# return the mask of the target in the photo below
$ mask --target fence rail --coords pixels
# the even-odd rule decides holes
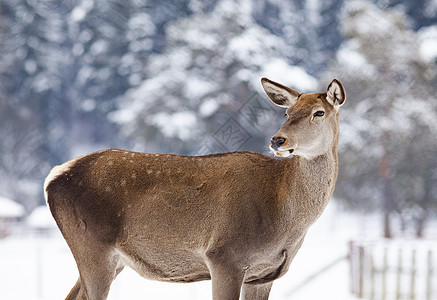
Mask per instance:
[[[437,240],[433,242],[411,241],[382,241],[370,243],[350,242],[349,249],[349,254],[351,278],[351,291],[357,298],[389,300],[394,299],[399,300],[403,299],[416,300],[437,300],[437,293],[436,262],[435,257]]]

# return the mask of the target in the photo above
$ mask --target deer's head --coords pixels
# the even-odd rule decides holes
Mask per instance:
[[[301,156],[307,159],[312,159],[330,151],[337,141],[338,131],[338,111],[341,105],[343,105],[346,99],[346,93],[341,83],[335,78],[328,87],[327,92],[302,94],[297,91],[265,78],[261,78],[261,83],[266,93],[273,103],[286,109],[287,120],[276,134],[272,138],[270,144],[270,148],[277,157],[286,157],[292,154]]]

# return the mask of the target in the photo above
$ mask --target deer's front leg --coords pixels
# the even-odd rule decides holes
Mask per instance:
[[[273,283],[273,281],[271,281],[271,282],[263,284],[243,284],[242,295],[242,299],[245,300],[267,300]]]
[[[231,268],[227,266],[221,266],[215,265],[211,266],[211,270],[212,290],[213,300],[238,300],[240,295],[241,285],[242,287],[243,277],[241,271]]]
[[[212,282],[212,290],[213,300],[237,300],[239,299],[241,287],[243,283],[244,275],[244,271],[240,269],[234,264],[233,265],[232,260],[228,259],[224,253],[219,253],[220,251],[207,253],[207,264],[210,271],[211,278]]]

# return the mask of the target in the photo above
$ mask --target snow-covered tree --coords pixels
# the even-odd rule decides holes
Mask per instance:
[[[112,111],[118,98],[130,88],[139,84],[145,77],[144,67],[150,54],[163,48],[163,34],[166,23],[196,11],[209,9],[213,1],[136,1],[112,1],[94,0],[60,1],[45,0],[41,1],[0,0],[0,109],[0,185],[4,194],[24,204],[30,209],[43,200],[40,184],[52,165],[58,164],[77,155],[104,147],[123,146],[123,140],[119,137],[116,126],[107,119],[107,114]]]
[[[266,139],[266,132],[273,134],[275,129],[280,128],[277,116],[261,119],[255,130],[253,120],[244,119],[244,105],[249,101],[253,101],[251,109],[261,113],[274,112],[262,94],[259,80],[263,76],[269,76],[286,84],[290,84],[303,91],[315,88],[316,80],[305,73],[302,69],[288,66],[286,62],[286,46],[282,40],[256,24],[252,16],[251,1],[221,0],[212,12],[199,12],[188,18],[177,21],[167,27],[166,36],[166,47],[162,54],[152,55],[146,70],[148,78],[137,88],[133,88],[128,92],[117,113],[113,114],[113,119],[118,122],[129,139],[134,140],[137,148],[150,151],[157,150],[184,153],[195,153],[208,139],[218,140],[217,131],[228,122],[234,122],[225,129],[230,131],[237,130],[243,135],[234,138],[242,142],[245,137],[249,140]],[[222,143],[221,147],[209,146],[211,151],[220,151],[237,150],[241,144],[235,143],[234,147]],[[255,146],[262,151],[266,141]]]
[[[320,77],[322,71],[326,66],[332,56],[338,48],[342,40],[339,21],[341,9],[344,0],[294,0],[288,1],[266,0],[253,0],[253,14],[257,23],[263,26],[282,39],[287,47],[286,56],[288,64],[301,66],[313,76]]]
[[[415,94],[411,103],[424,102],[431,93],[428,86],[437,85],[437,78],[429,70],[435,61],[436,28],[429,25],[436,21],[436,1],[374,0],[360,11],[360,2],[345,0],[246,0],[242,1],[220,0],[152,0],[148,1],[96,0],[55,1],[0,0],[0,185],[4,194],[26,205],[28,209],[43,201],[40,185],[49,168],[77,155],[107,147],[125,147],[128,139],[141,150],[186,153],[202,153],[242,149],[264,151],[267,140],[283,121],[260,90],[259,77],[266,76],[303,91],[315,90],[316,80],[307,73],[319,79],[327,64],[339,47],[340,67],[344,67],[351,98],[371,99],[387,86],[398,86],[397,95]],[[416,127],[425,133],[429,126],[420,127],[424,119],[414,122],[410,115],[403,117],[410,120],[409,130],[398,130],[399,134],[388,134],[391,148],[410,137]],[[394,187],[398,178],[415,186],[413,196],[396,191],[396,199],[411,199],[419,197],[417,186],[433,177],[422,180],[398,176],[392,180]],[[345,24],[346,43],[342,44],[339,21],[345,19],[353,27],[375,25],[364,35],[348,31]],[[416,136],[409,149],[395,152],[411,156],[425,146],[426,135]],[[412,212],[418,212],[413,201],[404,200],[398,203]],[[367,150],[366,155],[378,156],[382,148],[378,145]],[[362,130],[355,137],[363,140],[377,138]],[[418,60],[405,60],[403,53],[417,53]],[[381,13],[378,9],[396,7],[397,13]],[[349,17],[340,14],[343,4],[348,5]],[[367,101],[353,106],[367,112]],[[373,174],[379,173],[379,166],[363,165],[362,168],[373,168]],[[368,7],[370,16],[376,12],[377,18],[362,17]],[[366,119],[360,119],[360,126],[370,126]],[[401,18],[402,13],[409,16],[408,22]],[[325,84],[333,78],[324,78],[321,82]],[[390,152],[390,161],[398,157]],[[399,106],[395,100],[391,111]],[[434,195],[429,188],[425,195]],[[390,42],[391,46],[376,48]],[[362,188],[362,192],[371,193],[369,189]],[[342,156],[354,156],[349,151]],[[346,69],[344,60],[351,62]],[[409,23],[417,32],[409,30]],[[428,160],[422,159],[416,166]],[[431,139],[430,152],[434,147]],[[119,124],[123,134],[118,133]],[[335,71],[330,77],[339,75]]]
[[[433,0],[417,0],[413,1],[409,0],[387,0],[383,1],[377,0],[373,0],[378,4],[383,7],[387,7],[400,8],[409,18],[411,20],[413,29],[416,30],[422,27],[431,26],[437,22],[437,3]]]
[[[182,1],[131,1],[81,0],[72,9],[67,18],[69,38],[72,44],[71,52],[74,59],[71,73],[65,76],[70,78],[67,90],[75,121],[70,124],[70,143],[74,154],[84,153],[100,147],[119,146],[124,146],[123,138],[119,138],[116,126],[106,117],[116,108],[117,101],[131,88],[137,87],[148,75],[146,71],[150,55],[162,51],[165,39],[163,35],[168,22],[187,16],[194,11],[201,11],[208,8],[211,1],[202,2],[186,0]]]
[[[355,205],[361,207],[382,207],[385,215],[385,235],[390,236],[390,215],[394,212],[399,212],[403,222],[413,215],[419,222],[423,222],[432,208],[436,210],[437,200],[435,187],[429,182],[435,179],[437,167],[437,143],[434,137],[437,133],[437,104],[435,98],[436,89],[432,84],[435,79],[435,62],[424,56],[420,35],[411,30],[404,15],[396,10],[381,10],[369,2],[355,1],[346,6],[343,24],[343,30],[346,40],[339,50],[327,76],[339,76],[348,91],[348,104],[342,112],[342,124],[340,148],[341,155],[339,181],[337,188],[337,195],[350,201]]]
[[[68,64],[68,56],[64,55],[62,45],[65,41],[64,28],[62,21],[61,11],[66,8],[56,1],[17,1],[1,0],[0,5],[0,76],[0,184],[4,196],[8,196],[30,207],[35,206],[40,198],[40,181],[49,169],[49,161],[56,156],[56,147],[51,136],[55,106],[51,104],[50,99],[55,98],[59,99],[62,83],[61,73],[63,68]]]

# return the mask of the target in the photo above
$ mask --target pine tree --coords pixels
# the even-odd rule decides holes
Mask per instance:
[[[200,12],[187,18],[176,21],[167,27],[166,36],[167,47],[162,54],[151,56],[147,70],[148,78],[137,88],[129,92],[118,113],[113,115],[122,127],[123,131],[129,139],[134,140],[140,150],[185,153],[195,153],[205,143],[211,142],[206,153],[239,150],[246,139],[251,150],[265,151],[266,131],[273,135],[282,120],[272,116],[270,120],[255,117],[274,112],[262,95],[259,79],[273,73],[277,76],[286,77],[284,84],[298,84],[298,79],[288,75],[298,68],[291,68],[284,60],[288,49],[282,40],[256,24],[252,16],[251,1],[241,1],[223,0],[218,3],[212,12]],[[311,86],[314,80],[300,69],[300,79],[310,78],[306,81]],[[227,133],[237,131],[242,134],[231,138]],[[223,128],[222,140],[218,137]],[[228,142],[232,138],[234,142]]]
[[[62,69],[68,62],[68,57],[63,56],[62,45],[64,41],[64,29],[57,1],[15,1],[3,0],[0,4],[0,50],[2,54],[0,58],[0,137],[0,172],[2,189],[4,194],[29,207],[35,206],[39,200],[40,189],[39,184],[41,179],[48,170],[48,161],[55,155],[50,135],[46,134],[49,130],[54,108],[50,99],[59,98],[62,80],[59,75]]]
[[[410,29],[404,15],[394,10],[382,10],[367,2],[356,2],[347,8],[343,26],[346,40],[337,54],[336,60],[330,69],[329,78],[335,73],[343,82],[349,91],[348,104],[343,111],[343,124],[340,147],[341,155],[339,181],[336,191],[338,196],[352,201],[353,205],[360,207],[365,206],[382,207],[385,217],[385,237],[391,237],[390,220],[393,213],[398,213],[402,220],[410,219],[413,208],[415,217],[423,221],[431,208],[435,206],[437,199],[429,192],[434,189],[429,184],[429,176],[434,177],[436,149],[435,139],[430,138],[437,133],[434,119],[437,115],[436,103],[432,100],[435,92],[432,83],[435,79],[434,64],[421,57],[418,34]]]

